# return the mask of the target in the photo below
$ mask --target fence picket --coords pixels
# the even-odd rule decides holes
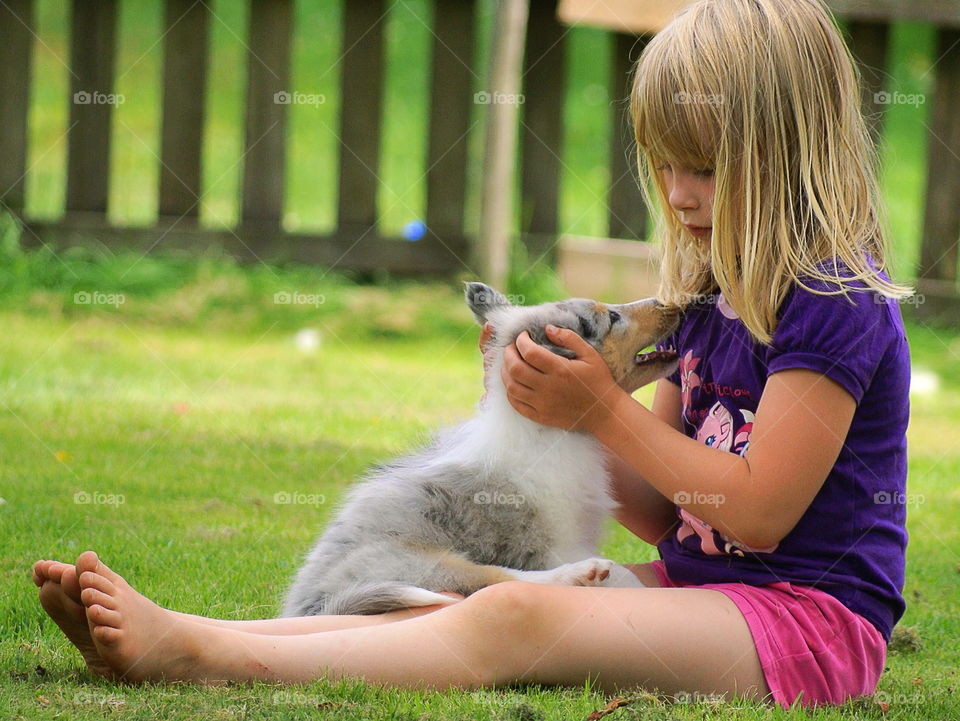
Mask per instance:
[[[66,211],[89,213],[102,217],[106,214],[108,202],[111,118],[116,99],[113,89],[117,5],[116,0],[101,0],[97,2],[73,0],[72,7],[70,111],[69,115]]]
[[[251,0],[248,58],[248,85],[246,105],[246,126],[241,214],[241,223],[266,228],[279,226],[283,209],[285,164],[285,130],[288,100],[292,98],[289,77],[292,0]]]
[[[0,206],[19,212],[23,210],[26,166],[27,134],[27,117],[31,71],[33,28],[33,0],[8,0],[0,6],[0,113]]]
[[[201,153],[203,138],[204,111],[208,55],[207,31],[209,11],[207,5],[190,0],[166,0],[164,68],[159,203],[159,216],[174,216],[194,223],[198,216],[201,191]]]

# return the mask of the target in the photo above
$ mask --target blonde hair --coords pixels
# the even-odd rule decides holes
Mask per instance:
[[[880,277],[888,254],[876,169],[876,153],[860,108],[859,75],[850,53],[821,0],[701,0],[685,8],[647,46],[637,64],[630,101],[644,196],[655,213],[662,251],[661,301],[683,307],[697,297],[720,290],[755,339],[769,345],[776,326],[778,309],[794,282],[822,295],[847,294],[858,282],[888,297],[903,297],[913,291]],[[667,161],[691,169],[715,170],[712,240],[708,248],[686,231],[670,204],[662,177],[654,170]],[[825,282],[837,290],[824,290]]]

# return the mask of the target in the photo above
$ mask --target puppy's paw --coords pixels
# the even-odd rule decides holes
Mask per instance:
[[[552,582],[561,585],[590,586],[598,586],[607,585],[611,570],[616,564],[609,559],[597,558],[591,558],[577,562],[563,565],[553,570],[555,576]]]

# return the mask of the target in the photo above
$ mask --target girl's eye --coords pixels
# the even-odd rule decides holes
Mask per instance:
[[[615,324],[621,319],[621,315],[617,311],[611,310],[609,312],[609,317],[611,325]]]
[[[670,170],[671,168],[669,163],[664,163],[658,167],[655,168],[656,171],[659,171]]]
[[[703,169],[695,171],[695,174],[702,177],[712,177],[714,174],[714,169],[711,168],[707,169]]]

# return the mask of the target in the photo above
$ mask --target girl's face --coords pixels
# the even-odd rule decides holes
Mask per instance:
[[[694,169],[681,167],[677,164],[665,163],[656,169],[661,172],[663,181],[668,194],[669,203],[677,213],[680,221],[693,236],[709,240],[712,230],[712,207],[715,185],[714,169]]]

